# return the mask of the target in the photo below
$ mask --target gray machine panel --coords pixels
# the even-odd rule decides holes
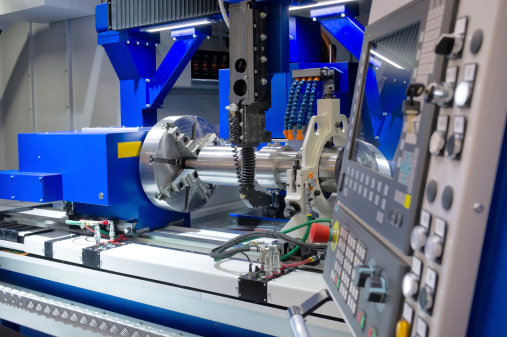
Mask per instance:
[[[506,44],[498,42],[504,40],[507,23],[501,13],[507,12],[507,2],[500,0],[421,1],[413,2],[367,28],[351,119],[354,129],[349,135],[340,177],[337,208],[334,218],[334,228],[345,225],[358,241],[377,248],[375,259],[397,266],[401,258],[404,268],[411,267],[403,277],[395,272],[388,276],[385,311],[377,317],[368,313],[374,304],[359,294],[356,310],[335,285],[337,281],[335,256],[341,259],[337,251],[344,233],[338,232],[336,245],[329,246],[324,276],[335,300],[343,311],[355,335],[362,336],[369,332],[369,324],[379,324],[376,319],[388,325],[387,331],[375,325],[377,336],[393,336],[393,328],[399,328],[400,336],[432,337],[449,336],[466,336],[472,311],[472,300],[482,285],[476,284],[482,246],[488,219],[488,211],[494,201],[492,196],[507,116],[505,90],[507,86],[504,61]],[[380,159],[390,160],[377,155],[378,146],[361,135],[361,98],[367,84],[366,78],[372,44],[416,21],[420,21],[421,32],[419,36],[416,57],[417,63],[409,83],[419,83],[425,86],[424,95],[414,99],[421,107],[419,114],[405,114],[400,140],[393,156],[392,178],[380,165],[370,165],[376,172],[353,157],[356,146],[371,146],[371,162],[381,164]],[[358,325],[359,308],[367,308],[365,328]],[[440,96],[435,99],[435,88],[439,88]]]
[[[357,221],[343,209],[336,206],[334,214],[334,230],[339,230],[339,236],[334,236],[335,240],[328,249],[326,263],[324,271],[324,277],[333,297],[340,307],[347,321],[357,337],[362,336],[395,336],[395,323],[400,316],[403,302],[403,296],[399,285],[404,275],[410,268],[406,263],[390,251],[371,234],[366,231]],[[381,301],[377,302],[368,300],[370,295],[371,285],[366,284],[358,287],[356,281],[359,266],[368,266],[374,270],[373,276],[384,282],[385,293]]]
[[[433,81],[440,81],[445,75],[445,59],[435,57],[434,46],[440,35],[449,32],[453,24],[454,11],[454,2],[450,0],[438,2],[425,0],[413,2],[394,13],[366,28],[365,37],[351,115],[351,122],[354,126],[350,131],[341,171],[343,182],[338,193],[338,200],[349,208],[375,231],[387,239],[404,254],[410,254],[409,239],[412,228],[417,222],[428,164],[428,145],[431,133],[436,122],[435,117],[438,110],[434,105],[422,103],[422,97],[415,97],[415,101],[421,104],[420,114],[416,115],[401,114],[399,110],[391,115],[385,112],[382,116],[373,116],[376,112],[371,99],[367,98],[369,87],[367,75],[375,71],[372,64],[370,50],[374,46],[390,52],[396,57],[398,72],[392,71],[382,79],[377,79],[380,86],[392,85],[391,92],[398,90],[397,95],[391,94],[400,106],[405,98],[404,92],[410,83],[420,83],[426,85]],[[364,139],[364,134],[370,119],[366,120],[364,113],[365,105],[369,110],[371,121],[392,125],[397,120],[402,126],[397,130],[388,128],[369,141]],[[382,152],[377,149],[384,145],[382,137],[389,141],[391,158],[384,158]],[[364,147],[370,147],[371,158],[355,159],[355,153],[364,153]],[[400,132],[399,142],[393,141],[392,132]],[[412,52],[415,57],[410,65],[410,52],[406,48],[413,48]],[[413,42],[415,26],[419,30],[415,36],[417,43]],[[412,69],[409,78],[403,77]],[[375,120],[383,117],[386,121]]]

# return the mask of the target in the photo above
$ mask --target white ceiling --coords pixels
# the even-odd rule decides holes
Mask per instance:
[[[0,30],[7,29],[10,24],[18,22],[26,22],[47,23],[80,17],[94,14],[95,6],[102,2],[99,0],[0,0]]]

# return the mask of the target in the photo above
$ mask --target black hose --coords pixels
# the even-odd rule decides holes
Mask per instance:
[[[225,259],[234,255],[241,252],[251,251],[250,246],[246,246],[235,248],[228,250],[230,248],[243,243],[247,241],[256,239],[264,237],[277,239],[292,243],[297,246],[314,249],[319,246],[316,244],[310,244],[294,238],[286,234],[280,232],[274,231],[265,231],[261,232],[252,232],[241,235],[227,242],[222,245],[212,249],[209,255],[213,258],[217,260]]]

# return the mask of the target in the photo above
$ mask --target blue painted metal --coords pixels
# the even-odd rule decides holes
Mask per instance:
[[[62,200],[62,174],[13,171],[0,171],[0,199],[7,199],[34,202],[52,202]]]
[[[320,17],[319,20],[324,27],[359,61],[360,58],[364,34],[364,26],[354,18],[345,14],[343,16],[327,18],[329,17]]]
[[[162,105],[165,98],[196,51],[206,36],[204,35],[195,35],[195,38],[183,39],[175,41],[164,60],[149,82],[148,91],[148,105],[151,107],[159,107]]]
[[[324,17],[331,18],[346,15],[350,17],[354,17],[358,16],[360,12],[359,9],[359,5],[356,1],[343,4],[339,5],[330,5],[323,7],[319,7],[311,10],[310,16],[315,18]]]
[[[95,11],[95,17],[96,31],[99,33],[107,31],[109,28],[108,8],[108,4],[104,3],[105,4],[100,4],[96,6]]]
[[[157,109],[161,107],[165,98],[206,36],[211,35],[211,27],[190,28],[175,30],[172,34],[177,39],[157,70],[156,65],[156,44],[160,43],[160,33],[154,33],[142,32],[136,29],[121,31],[104,31],[103,10],[100,4],[97,9],[96,26],[98,34],[98,44],[104,47],[120,81],[121,111],[121,122],[123,126],[133,127],[142,126],[153,126],[157,121]]]
[[[139,157],[123,158],[118,158],[118,144],[125,142],[143,142],[149,128],[140,128],[139,131],[128,131],[116,132],[112,130],[104,129],[99,132],[88,133],[79,131],[73,132],[64,132],[25,134],[19,134],[19,163],[20,171],[25,172],[57,173],[61,174],[61,195],[57,200],[62,200],[75,202],[77,211],[85,215],[100,216],[138,221],[138,228],[158,228],[167,225],[171,222],[183,219],[185,225],[189,225],[189,215],[165,211],[152,204],[147,197],[142,187],[139,175]],[[40,189],[39,185],[24,193],[37,193]],[[0,182],[0,189],[4,189],[4,185]],[[28,197],[19,200],[29,201]],[[37,180],[41,173],[36,173]]]
[[[321,55],[320,52],[320,34],[321,30],[320,23],[309,18],[297,16],[291,16],[289,20],[289,33],[290,37],[289,44],[289,59],[291,63],[301,62],[302,63],[316,63],[320,62]]]
[[[266,35],[268,36],[266,48],[267,48],[268,68],[268,74],[270,80],[275,73],[287,73],[289,70],[289,41],[288,37],[289,33],[289,11],[288,9],[290,2],[289,0],[265,0],[263,1],[253,2],[266,13],[268,18],[266,21],[267,31]]]
[[[472,308],[469,323],[467,337],[499,336],[504,335],[507,328],[506,316],[507,318],[507,244],[507,169],[507,132],[504,133],[503,143],[492,200],[482,253]]]
[[[269,337],[269,335],[263,334],[240,328],[168,310],[128,300],[94,291],[87,290],[61,283],[51,281],[6,270],[0,269],[0,281],[37,291],[98,308],[150,322],[171,328],[176,329],[203,336],[222,336]]]
[[[178,29],[172,29],[171,32],[171,36],[173,39],[192,38],[198,35],[202,36],[207,37],[212,35],[212,30],[211,23],[215,21],[210,21],[210,24],[208,25],[196,27],[190,27]]]
[[[75,132],[64,132],[23,134],[19,134],[19,171],[32,172],[61,173],[63,185],[63,200],[101,205],[112,205],[136,201],[140,200],[142,188],[139,176],[139,157],[125,158],[118,158],[118,144],[125,142],[140,142],[144,140],[148,130],[125,132],[108,132],[106,128],[104,131],[89,133],[79,131]],[[99,199],[99,192],[103,195],[103,199]]]

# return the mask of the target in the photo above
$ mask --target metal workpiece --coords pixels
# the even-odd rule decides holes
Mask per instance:
[[[213,184],[233,186],[239,186],[238,178],[236,173],[234,155],[233,149],[229,146],[209,146],[202,149],[195,163],[195,166],[201,180],[208,183]],[[195,162],[187,160],[185,166],[190,167]],[[238,150],[239,160],[241,164],[241,152]]]
[[[292,168],[295,161],[300,155],[288,146],[266,146],[259,151],[256,156],[256,180],[261,187],[273,189],[285,189],[287,170]]]
[[[195,169],[183,167],[186,159],[196,159],[201,149],[216,142],[216,136],[211,125],[202,118],[193,116],[171,116],[160,121],[148,133],[141,149],[140,162],[140,175],[143,188],[149,199],[157,206],[164,209],[180,212],[190,212],[204,206],[213,193],[215,187],[202,181]]]
[[[297,160],[301,160],[301,152],[297,152],[288,146],[274,146],[268,145],[255,153],[256,162],[255,175],[255,181],[262,187],[270,189],[286,189],[287,179],[287,171],[292,170]],[[233,158],[234,152],[231,147],[225,146],[209,146],[202,149],[197,159],[185,159],[184,167],[188,169],[196,169],[201,181],[211,184],[235,186],[239,185],[236,173],[235,163]],[[316,176],[321,182],[322,191],[329,193],[336,193],[335,168],[341,147],[330,147],[323,150]],[[240,168],[244,164],[240,155],[239,162]],[[240,148],[237,154],[241,154]]]
[[[373,145],[359,139],[356,139],[355,145],[353,150],[354,154],[353,155],[357,162],[377,172],[386,177],[391,178],[392,174],[391,167],[389,163],[385,157],[379,149]]]
[[[343,149],[343,147],[326,147],[322,153],[319,164],[319,173],[318,177],[323,192],[333,193],[337,191],[337,178],[338,174],[336,174],[337,170],[341,164],[341,160],[340,153]]]

